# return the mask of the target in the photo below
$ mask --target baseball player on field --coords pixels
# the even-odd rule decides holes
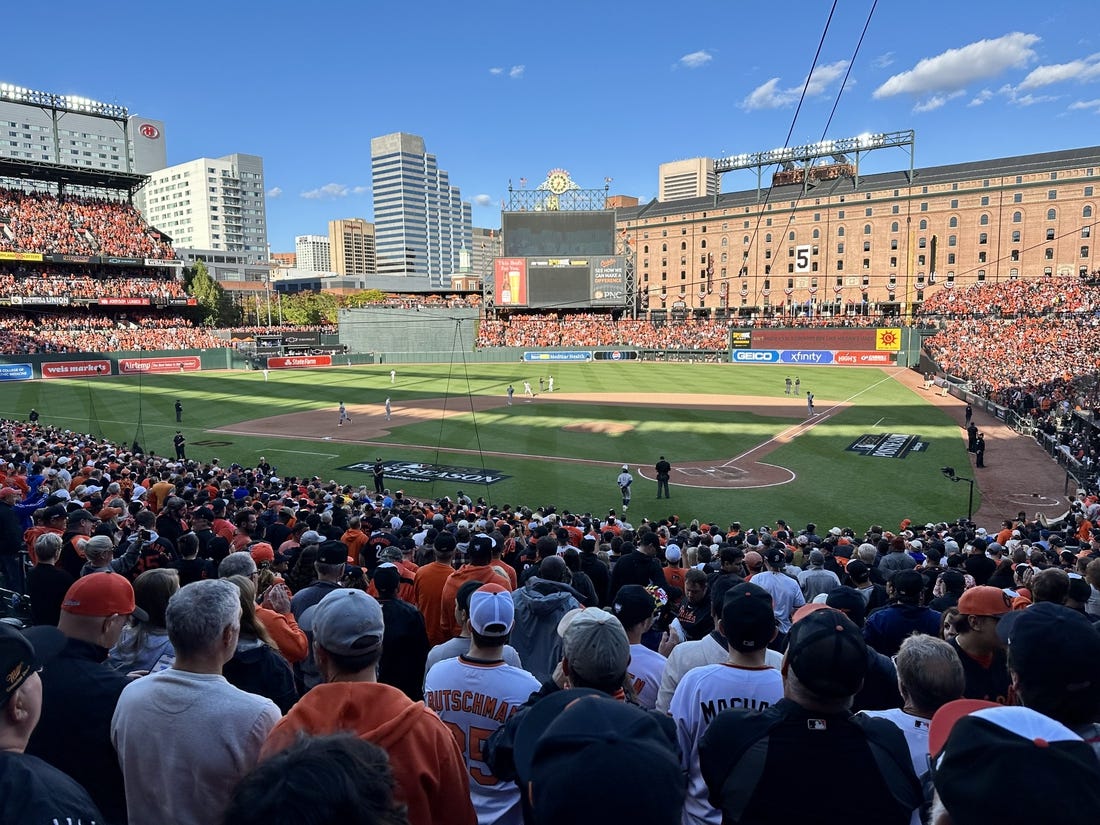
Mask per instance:
[[[624,464],[621,472],[617,478],[617,483],[620,489],[622,500],[622,507],[624,514],[628,509],[631,498],[631,486],[633,481],[633,477],[630,472],[628,465]]]

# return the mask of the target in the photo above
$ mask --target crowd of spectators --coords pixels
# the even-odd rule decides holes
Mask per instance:
[[[174,257],[171,245],[145,223],[144,219],[133,205],[125,202],[73,197],[60,200],[53,195],[0,188],[0,250],[49,254],[95,255],[168,259]]]
[[[615,317],[610,313],[591,312],[575,314],[550,313],[513,315],[506,319],[486,320],[479,325],[477,347],[534,347],[629,346],[647,349],[669,349],[711,351],[727,349],[729,344],[729,323],[710,320],[687,320],[683,322],[658,325],[648,320]]]
[[[261,456],[256,466],[164,458],[48,424],[0,421],[0,567],[8,587],[24,592],[22,553],[34,562],[25,582],[36,626],[24,632],[0,626],[0,663],[8,677],[0,698],[0,820],[129,823],[377,822],[382,823],[603,823],[628,818],[651,823],[853,821],[903,825],[931,814],[936,825],[1047,821],[1093,823],[1100,803],[1100,500],[1082,495],[1056,524],[1019,515],[987,529],[964,520],[860,527],[795,526],[773,513],[726,513],[709,521],[651,520],[475,501],[461,491],[434,500],[281,473]],[[788,772],[741,758],[755,746],[778,764],[838,765],[858,778],[858,793],[836,793],[834,771],[805,770],[792,794]],[[1007,775],[1027,776],[1010,795],[1003,792]]]
[[[66,296],[74,303],[82,300],[94,301],[101,298],[146,298],[153,302],[160,302],[188,297],[181,282],[174,277],[150,277],[146,274],[123,273],[117,270],[111,272],[103,271],[96,275],[76,274],[56,270],[14,271],[0,269],[0,297],[36,298]]]
[[[1100,284],[1083,280],[1079,277],[1051,276],[1037,279],[985,282],[960,288],[940,289],[929,296],[922,305],[921,314],[927,318],[1011,317],[1075,313],[1091,314],[1100,309]]]
[[[183,316],[128,312],[121,316],[80,312],[72,314],[54,313],[16,313],[0,315],[0,354],[69,353],[187,349],[209,349],[229,346],[226,338],[207,328],[195,326]]]

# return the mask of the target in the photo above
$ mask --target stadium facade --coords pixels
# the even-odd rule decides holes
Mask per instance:
[[[460,250],[473,248],[471,203],[462,200],[459,188],[451,185],[448,173],[438,167],[436,156],[426,152],[424,140],[419,136],[400,132],[373,138],[371,142],[372,183],[378,275],[424,275],[436,288],[449,288],[450,276],[460,268]]]
[[[1071,275],[1087,277],[1100,268],[1094,237],[1100,180],[1100,147],[1084,148],[861,176],[839,176],[807,187],[798,183],[662,202],[656,199],[638,207],[617,210],[617,225],[636,253],[640,311],[674,309],[747,315],[787,312],[823,314],[885,312],[908,316],[935,291],[979,283]]]

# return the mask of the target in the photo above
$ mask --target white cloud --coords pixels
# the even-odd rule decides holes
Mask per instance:
[[[931,111],[940,108],[950,100],[965,94],[964,90],[960,90],[947,94],[938,94],[924,100],[916,104],[913,108],[913,113],[922,113]]]
[[[1099,113],[1100,113],[1100,99],[1092,99],[1094,100],[1080,101],[1076,101],[1067,108],[1070,110],[1088,110],[1092,109]]]
[[[493,201],[492,195],[487,194],[478,194],[473,199],[474,204],[480,207],[486,207],[491,205]]]
[[[275,186],[277,187],[273,187],[267,191],[267,197],[273,199],[278,198],[284,193],[281,187]]]
[[[872,66],[875,68],[882,69],[894,64],[894,52],[887,52],[881,55],[880,55],[872,60]]]
[[[350,187],[344,184],[336,183],[329,183],[317,188],[302,192],[299,197],[312,200],[343,198],[353,194],[356,195],[362,195],[370,192],[370,187],[364,186],[358,186]]]
[[[489,69],[489,73],[495,75],[501,75],[504,70],[502,67],[492,67]]]
[[[704,49],[683,55],[678,61],[677,65],[690,69],[694,69],[702,67],[713,59],[713,55]]]
[[[509,79],[520,79],[524,74],[526,66],[521,64],[512,66],[508,72]]]
[[[995,39],[978,41],[956,49],[950,49],[936,56],[922,59],[911,69],[892,76],[873,92],[873,98],[880,99],[902,94],[922,95],[927,94],[936,95],[961,90],[973,82],[995,77],[1007,69],[1025,65],[1036,56],[1031,47],[1041,39],[1037,35],[1015,32]]]
[[[1013,94],[1010,102],[1019,106],[1030,106],[1042,103],[1052,102],[1059,99],[1059,96],[1049,95],[1034,95],[1030,94],[1018,95]]]
[[[983,89],[968,103],[968,107],[975,107],[980,106],[992,98],[994,93],[988,89]]]
[[[742,102],[742,108],[749,111],[760,109],[781,108],[795,104],[802,94],[803,86],[805,86],[807,98],[819,96],[825,93],[831,85],[842,77],[848,65],[847,61],[843,60],[816,67],[811,74],[808,81],[802,85],[785,88],[780,88],[780,78],[776,77],[770,79],[753,90]]]
[[[1065,63],[1040,66],[1031,71],[1017,87],[1018,90],[1028,90],[1071,80],[1088,81],[1100,77],[1100,54],[1095,54],[1084,58]]]

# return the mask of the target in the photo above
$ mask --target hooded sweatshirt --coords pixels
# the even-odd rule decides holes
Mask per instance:
[[[521,657],[525,668],[541,683],[549,681],[561,657],[562,640],[557,633],[557,626],[562,616],[570,610],[580,607],[580,594],[566,584],[531,577],[525,585],[514,592],[515,620],[511,636],[511,643]]]
[[[469,780],[464,757],[453,735],[434,712],[421,703],[412,701],[399,690],[388,685],[370,682],[334,682],[319,685],[308,692],[274,728],[261,750],[261,760],[290,746],[299,734],[326,735],[342,731],[352,732],[387,751],[396,783],[395,799],[407,806],[409,825],[475,825],[477,818],[469,796]]]

